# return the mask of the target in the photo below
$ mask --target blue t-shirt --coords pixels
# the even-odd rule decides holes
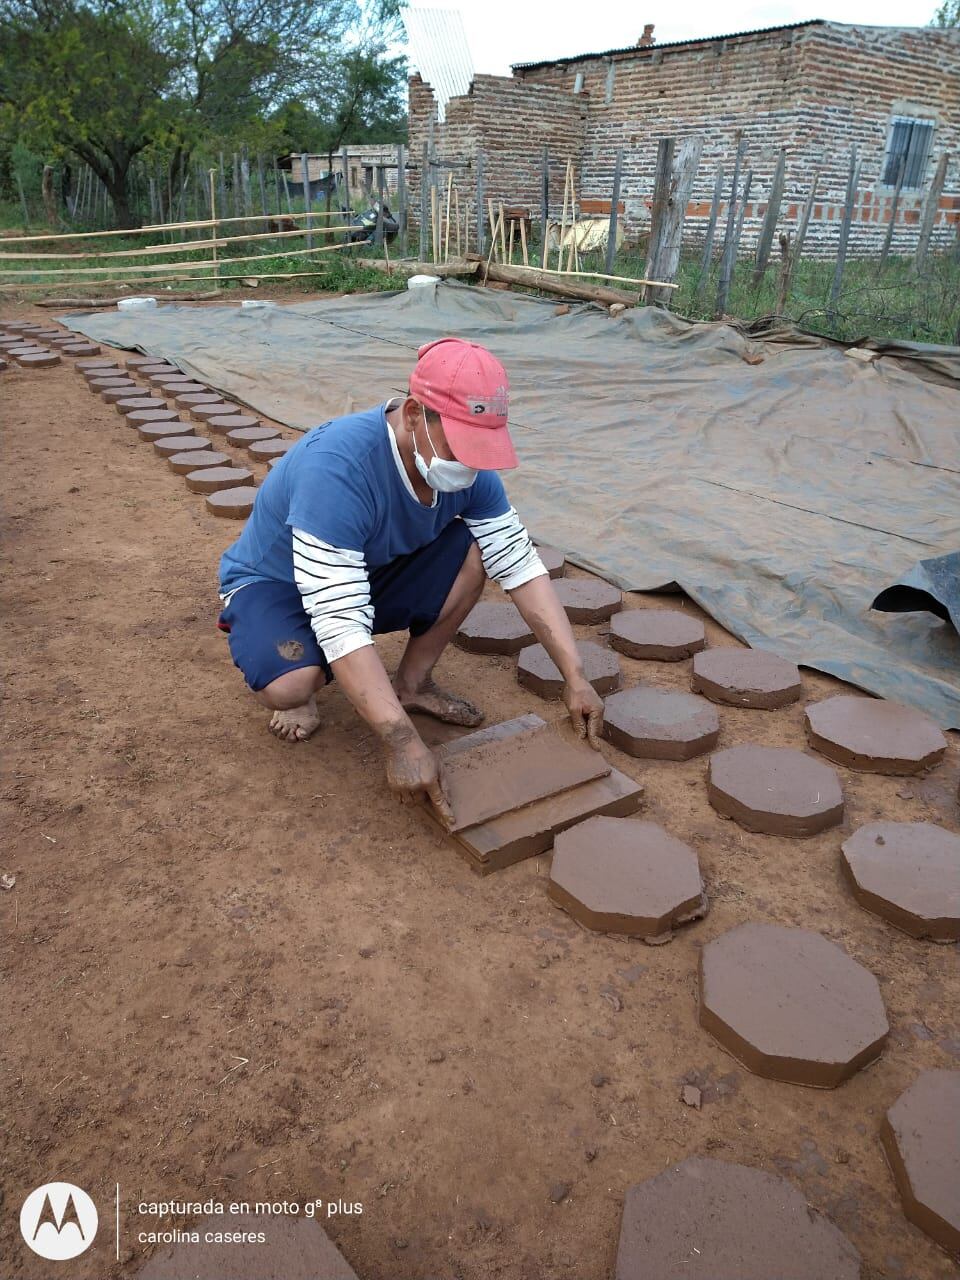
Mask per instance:
[[[481,471],[471,487],[455,493],[438,493],[435,506],[425,507],[407,488],[397,466],[384,404],[370,410],[338,418],[312,429],[270,470],[256,497],[253,510],[238,540],[225,551],[220,562],[220,591],[225,594],[243,585],[261,581],[293,582],[292,529],[297,528],[336,547],[363,553],[369,571],[430,544],[458,516],[481,520],[506,514],[510,507],[497,472]]]

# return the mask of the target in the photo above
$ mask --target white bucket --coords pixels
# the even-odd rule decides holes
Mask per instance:
[[[413,289],[430,285],[434,285],[440,282],[440,278],[434,275],[424,274],[417,274],[408,278],[407,283],[407,289]]]
[[[135,297],[120,299],[117,303],[118,310],[133,310],[155,308],[157,307],[157,297],[147,296],[145,297]]]

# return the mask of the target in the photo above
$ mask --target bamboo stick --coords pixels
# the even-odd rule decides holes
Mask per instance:
[[[219,237],[215,239],[187,241],[144,247],[138,249],[101,252],[50,254],[36,254],[0,252],[0,260],[15,261],[68,261],[99,259],[112,259],[181,253],[202,249],[211,249],[237,243],[280,239],[306,235],[305,229],[296,229],[292,231],[259,233],[235,236]],[[314,234],[334,235],[339,233],[339,228],[314,228]]]
[[[109,266],[97,268],[72,268],[14,271],[3,269],[0,274],[19,276],[53,275],[84,276],[109,271],[124,274],[136,272],[154,272],[175,271],[187,265],[194,269],[213,266],[212,258],[191,264],[176,263],[132,266],[128,268]],[[230,265],[243,262],[262,261],[287,256],[284,250],[229,259]],[[312,249],[299,249],[295,251],[296,256],[336,251],[349,247],[342,244],[336,244],[316,247]],[[355,244],[368,244],[373,242],[368,240]]]
[[[438,195],[435,183],[430,189],[431,205],[431,257],[434,264],[438,263]]]
[[[498,206],[498,222],[500,238],[501,252],[501,261],[507,261],[507,249],[504,218],[504,206],[501,200]]]
[[[563,202],[563,207],[558,244],[558,251],[557,270],[561,271],[563,267],[563,240],[566,224],[569,196],[571,182],[572,162],[568,159],[566,163]]]
[[[453,182],[453,173],[452,169],[448,174],[446,201],[446,211],[444,241],[444,256],[443,260],[446,264],[449,260],[450,234],[450,224]]]
[[[459,188],[454,188],[454,216],[456,233],[455,236],[455,253],[458,260],[462,254],[461,237],[461,226],[459,196]]]
[[[512,263],[513,257],[515,234],[515,227],[516,223],[515,219],[511,217],[510,220],[510,226],[507,257],[507,261]]]
[[[211,215],[215,223],[216,217],[215,192],[215,178],[216,170],[212,167],[209,172]],[[212,252],[214,264],[213,273],[215,281],[219,279],[219,267],[217,261],[217,247],[215,243]],[[216,230],[213,237],[216,239]]]
[[[541,275],[571,276],[605,280],[626,284],[631,284],[658,287],[656,288],[677,289],[681,286],[676,283],[665,282],[646,278],[637,278],[623,277],[619,275],[578,270],[572,271],[554,270],[535,268]]]
[[[529,266],[528,246],[525,225],[525,218],[520,218],[520,234],[523,262],[524,267]]]
[[[45,233],[26,236],[11,236],[4,243],[17,244],[123,236],[128,238],[139,235],[179,230],[192,230],[212,227],[215,223],[210,219],[171,222],[160,221],[136,228],[78,232]],[[217,225],[225,225],[229,223],[260,222],[264,220],[261,214],[248,217],[228,217],[218,216]],[[306,214],[302,212],[293,212],[281,216],[295,220],[306,218]],[[328,215],[314,210],[312,215],[314,219]],[[329,216],[340,217],[336,212]]]

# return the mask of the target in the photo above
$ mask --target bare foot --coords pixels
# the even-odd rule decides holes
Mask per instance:
[[[445,723],[473,727],[480,724],[484,718],[484,713],[472,703],[466,699],[437,687],[430,679],[414,692],[396,688],[398,699],[407,712],[418,712],[435,718]]]
[[[271,732],[280,739],[291,742],[301,741],[309,737],[316,729],[320,723],[315,697],[311,696],[305,704],[294,708],[274,711],[269,726]]]

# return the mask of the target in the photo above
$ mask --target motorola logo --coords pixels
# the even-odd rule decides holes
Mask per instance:
[[[90,1247],[98,1229],[98,1214],[94,1202],[84,1190],[72,1184],[64,1182],[52,1182],[39,1187],[27,1196],[20,1213],[20,1230],[27,1245],[38,1255],[48,1260],[61,1261],[77,1257]]]

